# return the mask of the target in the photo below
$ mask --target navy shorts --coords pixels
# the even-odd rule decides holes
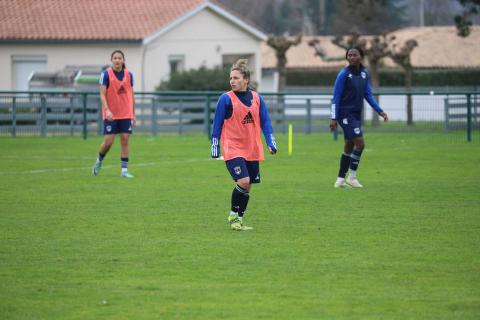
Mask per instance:
[[[110,121],[105,119],[104,122],[104,135],[114,134],[125,133],[131,134],[132,132],[132,123],[131,119],[122,119]]]
[[[246,177],[250,177],[250,183],[260,183],[259,161],[248,161],[243,158],[239,157],[226,161],[226,166],[232,177],[236,181]]]
[[[340,117],[338,121],[338,124],[342,127],[344,134],[345,141],[346,140],[351,140],[363,136],[363,132],[361,126],[361,121],[360,117],[348,116],[344,117]]]

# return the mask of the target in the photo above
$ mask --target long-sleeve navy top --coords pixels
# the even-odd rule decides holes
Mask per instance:
[[[332,102],[331,119],[337,120],[352,114],[361,114],[363,107],[363,100],[365,99],[376,112],[379,113],[383,112],[379,105],[373,96],[369,79],[369,75],[366,69],[362,65],[359,69],[349,66],[340,71],[336,79],[334,87],[334,92]]]

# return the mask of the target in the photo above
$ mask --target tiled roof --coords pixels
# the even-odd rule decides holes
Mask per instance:
[[[411,58],[413,66],[419,68],[442,67],[471,67],[480,68],[480,34],[480,26],[474,26],[471,33],[468,37],[464,38],[457,36],[455,27],[426,27],[422,28],[418,27],[401,29],[394,33],[401,44],[409,39],[414,39],[418,42],[418,46],[413,50]]]
[[[203,0],[14,0],[0,0],[0,40],[27,40],[108,41],[116,40],[129,41],[140,41],[155,32],[207,1]]]
[[[479,26],[474,26],[469,37],[463,38],[457,36],[455,27],[414,27],[402,29],[394,32],[397,38],[396,42],[400,44],[409,39],[416,39],[419,45],[413,50],[411,59],[413,67],[420,68],[464,68],[469,67],[480,68],[480,28]],[[342,60],[334,61],[325,61],[314,55],[314,49],[308,46],[308,42],[314,37],[308,36],[304,36],[299,46],[291,47],[287,53],[287,68],[303,69],[316,68],[339,68],[346,65],[346,61],[341,58],[345,56],[345,51],[331,43],[332,37],[326,36],[315,37],[320,40],[320,46],[328,57],[338,57]],[[263,68],[275,68],[276,60],[273,50],[264,43],[262,45],[262,64]],[[388,66],[395,66],[390,59],[386,58],[383,63]]]

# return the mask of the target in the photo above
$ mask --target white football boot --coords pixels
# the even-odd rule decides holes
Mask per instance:
[[[353,188],[361,188],[364,186],[360,184],[357,178],[351,178],[349,177],[346,181],[347,184]]]
[[[344,178],[337,178],[336,182],[334,184],[334,188],[348,188],[350,187],[346,182]]]

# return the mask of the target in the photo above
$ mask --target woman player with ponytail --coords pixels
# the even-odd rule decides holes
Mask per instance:
[[[264,133],[269,152],[275,154],[277,149],[268,111],[262,97],[248,87],[250,80],[250,72],[247,66],[247,60],[241,58],[232,67],[230,73],[230,83],[232,90],[223,94],[219,99],[217,103],[211,139],[211,157],[216,158],[220,157],[220,145],[221,145],[226,166],[236,184],[233,190],[231,198],[231,209],[228,219],[231,229],[239,231],[251,229],[245,226],[243,219],[250,196],[251,184],[260,182],[259,162],[264,160],[264,154],[260,131]]]
[[[104,123],[104,140],[101,144],[97,159],[92,170],[96,177],[100,172],[103,160],[113,144],[116,134],[120,134],[121,144],[121,177],[130,178],[134,176],[128,172],[129,149],[129,137],[132,132],[132,127],[136,126],[135,110],[134,106],[135,102],[133,88],[133,77],[132,73],[128,71],[125,65],[125,57],[123,52],[119,50],[115,50],[111,55],[112,66],[103,71],[100,78],[100,98],[102,106],[102,112]]]

